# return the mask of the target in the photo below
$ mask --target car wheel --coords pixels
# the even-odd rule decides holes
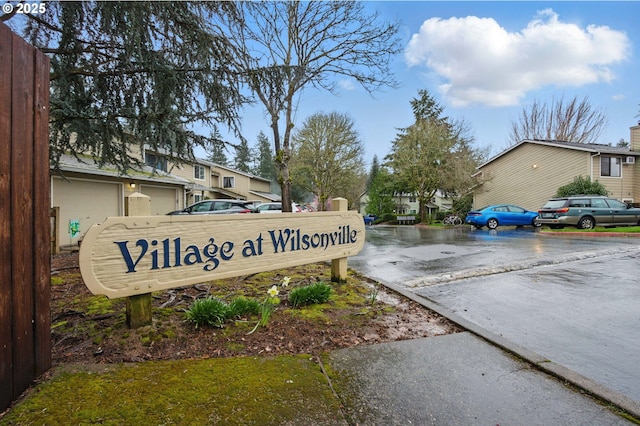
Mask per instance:
[[[586,216],[582,218],[581,218],[578,224],[578,228],[581,229],[592,229],[595,227],[595,223],[594,219],[590,216]]]
[[[498,223],[497,219],[493,218],[492,218],[488,220],[486,226],[490,229],[495,229],[498,227]]]
[[[532,224],[532,226],[537,227],[541,227],[542,225],[538,220],[539,216],[537,216],[533,219]]]

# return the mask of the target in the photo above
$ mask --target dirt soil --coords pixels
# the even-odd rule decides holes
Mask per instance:
[[[330,283],[330,264],[321,263],[207,283],[153,294],[153,324],[136,330],[129,329],[126,324],[124,299],[108,299],[104,296],[93,296],[83,283],[78,266],[77,252],[52,256],[51,316],[52,332],[52,362],[54,366],[69,363],[109,363],[218,357],[290,354],[314,354],[351,346],[435,336],[461,331],[455,324],[416,303],[350,271],[347,284],[333,284],[333,295],[328,303],[296,310],[289,306],[285,293],[280,295],[282,301],[276,308],[267,325],[250,334],[257,321],[256,317],[226,323],[223,328],[197,327],[186,320],[185,312],[197,298],[214,296],[225,300],[240,295],[261,300],[272,285],[280,283],[285,275],[292,277],[288,289],[320,281]]]

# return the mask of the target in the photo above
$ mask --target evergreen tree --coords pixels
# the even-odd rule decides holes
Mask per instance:
[[[236,169],[248,173],[252,172],[250,166],[252,161],[250,149],[246,140],[247,139],[242,138],[240,144],[235,147],[235,154],[234,161]]]
[[[226,154],[226,147],[223,143],[219,142],[212,142],[210,150],[210,154],[208,160],[216,164],[223,166],[228,166],[229,164]]]
[[[257,138],[256,155],[254,156],[255,164],[253,172],[256,175],[269,180],[274,181],[276,176],[274,159],[270,143],[267,136],[261,131]]]
[[[400,193],[414,194],[419,201],[420,219],[424,222],[426,215],[426,203],[439,190],[444,190],[449,194],[459,197],[466,195],[473,185],[472,174],[479,156],[471,147],[472,138],[468,136],[469,131],[463,122],[455,122],[443,116],[443,109],[426,90],[420,90],[418,98],[412,99],[411,103],[416,122],[409,127],[401,130],[392,145],[391,153],[387,156],[388,164],[393,170],[395,183],[401,184]]]
[[[379,161],[377,155],[374,155],[372,162],[371,168],[367,178],[367,186],[366,184],[367,189],[370,188],[372,183],[375,179],[380,170],[380,166]]]
[[[368,189],[368,203],[365,209],[366,213],[375,215],[381,217],[392,214],[395,207],[393,178],[386,168],[380,168],[371,182],[371,186]]]
[[[269,180],[275,183],[276,175],[275,163],[273,159],[273,152],[271,149],[271,144],[268,137],[263,132],[259,132],[255,148],[253,174]]]
[[[25,19],[25,35],[30,42],[50,56],[50,155],[53,166],[58,167],[61,154],[90,155],[98,165],[112,164],[122,173],[141,163],[132,154],[131,144],[145,145],[178,160],[191,158],[194,146],[207,147],[213,140],[189,130],[193,125],[212,128],[217,124],[226,124],[235,134],[239,132],[238,109],[245,100],[238,90],[239,73],[231,67],[233,63],[226,34],[215,32],[211,22],[213,16],[223,16],[233,22],[237,15],[237,2],[161,2],[155,1],[113,2],[109,1],[87,2],[47,2],[46,13],[15,16],[11,18]]]

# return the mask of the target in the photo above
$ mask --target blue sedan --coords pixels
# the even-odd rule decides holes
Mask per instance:
[[[493,205],[470,211],[467,215],[465,222],[474,226],[479,229],[485,226],[490,229],[495,229],[499,226],[529,226],[539,227],[537,211],[529,211],[519,206],[508,204],[500,204],[498,205]]]

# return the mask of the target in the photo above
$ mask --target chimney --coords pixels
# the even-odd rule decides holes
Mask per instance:
[[[630,128],[630,149],[633,151],[639,151],[640,153],[640,120],[637,125]]]

